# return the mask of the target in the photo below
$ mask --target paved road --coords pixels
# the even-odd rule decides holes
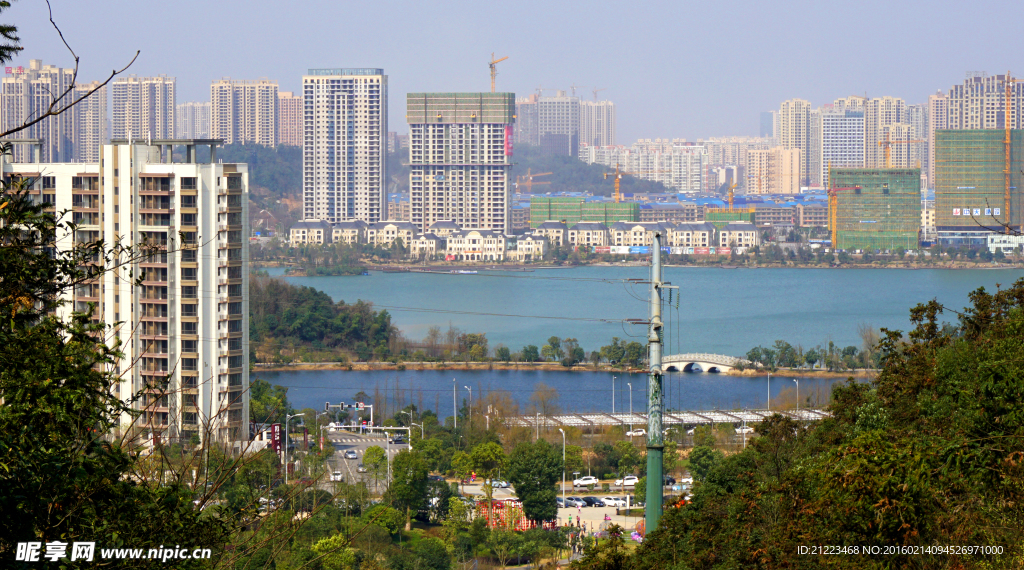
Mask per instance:
[[[341,471],[345,482],[352,483],[363,481],[372,487],[373,483],[372,478],[369,473],[357,473],[357,465],[361,463],[366,450],[372,446],[378,446],[386,451],[390,451],[390,460],[402,449],[408,449],[408,444],[389,445],[384,435],[374,433],[368,434],[360,434],[347,431],[337,431],[326,434],[335,449],[334,455],[328,459],[329,466],[328,471],[332,472],[336,470]],[[357,455],[358,459],[345,459],[343,453],[353,449]]]

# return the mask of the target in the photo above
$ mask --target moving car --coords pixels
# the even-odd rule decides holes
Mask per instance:
[[[615,485],[619,486],[628,487],[634,487],[638,481],[640,479],[632,474],[621,479],[615,480]]]
[[[573,487],[579,487],[591,485],[595,485],[599,484],[599,480],[594,476],[585,476],[578,479],[573,480]]]
[[[366,467],[361,463],[360,462],[357,466],[356,471],[360,473],[366,473],[367,471]]]
[[[596,497],[590,496],[582,497],[582,499],[588,506],[595,507],[602,507],[606,506],[604,502],[600,499]]]
[[[345,454],[344,455],[345,459],[354,460],[352,459],[357,459],[357,454],[355,450],[348,450],[343,453]]]
[[[637,437],[646,436],[646,430],[642,428],[637,428],[630,431],[626,432],[626,437]]]
[[[392,444],[403,444],[405,443],[404,436],[400,435],[397,434],[389,438],[389,442]]]
[[[333,482],[338,482],[343,481],[343,476],[341,471],[334,471],[331,475],[331,479],[329,479]]]
[[[627,504],[624,498],[616,497],[603,497],[602,500],[606,506],[615,507],[626,507]]]
[[[484,483],[490,483],[493,488],[509,488],[510,484],[506,481],[498,480],[492,481],[484,481]]]

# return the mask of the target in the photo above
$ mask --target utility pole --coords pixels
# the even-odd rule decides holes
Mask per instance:
[[[662,368],[662,344],[663,326],[661,314],[662,275],[661,250],[663,234],[659,231],[653,233],[652,250],[652,263],[650,287],[650,317],[648,343],[649,348],[648,409],[647,452],[647,498],[645,508],[645,535],[654,532],[657,528],[663,513],[663,454],[664,446],[662,426],[662,417],[664,402]]]

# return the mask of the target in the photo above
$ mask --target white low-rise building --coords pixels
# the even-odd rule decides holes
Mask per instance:
[[[550,220],[540,224],[532,232],[533,235],[541,236],[547,238],[550,246],[561,246],[567,243],[568,231],[566,224],[558,221]]]
[[[668,244],[674,247],[705,247],[714,246],[714,242],[716,229],[713,224],[705,222],[706,223],[689,223],[679,224],[673,228],[669,233]]]
[[[667,238],[673,225],[663,222],[616,222],[609,230],[609,245],[616,246],[642,247],[649,246],[653,243],[653,235],[655,231],[659,231]]]
[[[750,223],[744,222],[731,222],[719,231],[718,247],[753,247],[759,245],[759,238],[756,226]]]
[[[366,231],[366,237],[367,243],[384,247],[389,247],[397,239],[401,239],[404,246],[408,247],[418,233],[415,225],[411,222],[395,221],[383,221],[369,224]]]
[[[411,257],[420,259],[429,258],[444,254],[446,247],[446,239],[430,233],[424,233],[414,238],[409,244]]]
[[[366,237],[368,224],[361,220],[353,220],[349,221],[345,221],[334,224],[332,234],[332,241],[335,243],[345,243],[351,245],[366,243]]]
[[[508,251],[507,257],[515,261],[537,261],[542,259],[548,250],[548,241],[543,237],[531,235],[520,236],[516,239],[515,248]]]
[[[995,253],[999,249],[1005,254],[1012,253],[1020,248],[1024,247],[1024,236],[1020,235],[990,234],[987,237],[987,246],[990,252]]]
[[[290,230],[289,241],[291,246],[307,245],[312,244],[320,245],[330,242],[332,237],[332,230],[331,226],[328,222],[317,220],[298,221]]]
[[[470,230],[460,230],[449,235],[447,239],[446,253],[454,260],[463,261],[500,261],[505,259],[507,246],[506,236],[490,230],[482,230],[472,229]]]
[[[609,230],[603,223],[597,222],[580,222],[568,229],[568,242],[573,245],[582,247],[603,246],[609,245]]]

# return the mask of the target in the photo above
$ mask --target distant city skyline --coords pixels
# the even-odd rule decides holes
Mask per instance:
[[[165,75],[178,79],[178,101],[206,101],[211,81],[224,77],[278,80],[282,91],[300,92],[302,76],[310,67],[373,67],[386,69],[391,81],[390,124],[404,127],[403,99],[408,92],[469,92],[489,90],[489,54],[510,58],[498,64],[497,91],[528,95],[541,86],[568,90],[572,84],[585,86],[577,94],[591,100],[590,88],[606,88],[599,97],[616,102],[619,143],[658,137],[696,139],[714,136],[759,135],[759,113],[777,109],[780,101],[803,98],[816,107],[851,94],[903,98],[908,105],[926,103],[930,94],[962,82],[966,71],[983,70],[993,75],[1012,71],[1024,77],[1024,56],[1008,43],[1024,7],[983,1],[969,11],[942,9],[953,4],[913,2],[901,6],[904,17],[887,17],[893,6],[876,1],[834,6],[802,1],[783,4],[762,4],[649,2],[636,7],[627,19],[621,17],[621,4],[601,1],[582,10],[573,5],[524,0],[515,10],[452,1],[447,14],[464,33],[441,37],[421,24],[436,17],[436,5],[394,1],[385,8],[369,4],[316,4],[289,6],[265,0],[243,2],[152,4],[112,0],[99,9],[88,3],[54,0],[53,16],[83,62],[79,80],[99,79],[129,61],[137,48],[143,51],[130,72],[141,77]],[[25,50],[11,65],[26,65],[31,58],[67,68],[73,61],[48,22],[45,3],[21,1],[4,12],[4,22],[17,25]],[[874,38],[900,37],[900,57],[891,57],[892,42],[861,42],[857,58],[836,57],[833,36],[809,34],[836,20],[851,29],[870,29]],[[701,58],[681,57],[667,45],[681,37],[685,46],[716,45]],[[154,42],[139,17],[175,31],[176,42]],[[205,19],[234,22],[231,27],[209,35],[192,17],[202,13]],[[378,25],[349,29],[341,36],[329,31],[340,21],[376,21]],[[281,38],[268,47],[254,48],[253,37]],[[963,36],[964,30],[985,30],[965,42],[941,41]],[[729,22],[729,35],[701,22]],[[98,36],[93,31],[101,26],[118,32]],[[917,25],[907,27],[907,17],[918,17]],[[787,35],[778,30],[808,30]]]

